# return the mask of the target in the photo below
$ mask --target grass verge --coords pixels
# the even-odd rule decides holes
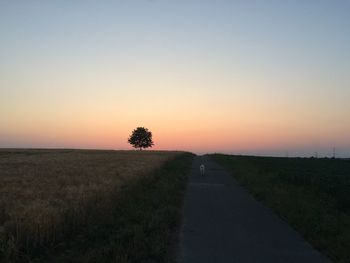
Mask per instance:
[[[174,262],[172,247],[179,226],[186,180],[191,166],[193,155],[185,153],[168,162],[160,169],[154,172],[153,176],[145,177],[133,184],[126,187],[116,202],[116,205],[113,218],[109,224],[92,226],[84,233],[79,237],[68,244],[62,254],[52,256],[50,261],[55,262],[121,262]]]
[[[270,207],[308,240],[312,245],[335,261],[341,263],[350,262],[350,162],[345,160],[333,159],[298,158],[284,158],[237,156],[215,154],[210,157],[219,163],[232,173],[237,180],[253,194],[255,198]]]

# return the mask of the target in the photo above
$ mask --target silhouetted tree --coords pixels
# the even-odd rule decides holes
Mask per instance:
[[[144,148],[152,147],[154,144],[152,138],[152,134],[147,128],[141,127],[137,127],[132,133],[129,138],[128,141],[134,148],[139,148],[141,151],[143,147]]]

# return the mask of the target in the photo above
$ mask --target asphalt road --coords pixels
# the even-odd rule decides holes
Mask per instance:
[[[271,210],[255,200],[245,189],[238,185],[234,178],[227,173],[223,168],[206,157],[197,156],[194,161],[186,192],[182,227],[180,235],[179,256],[178,263],[203,263],[208,262],[212,263],[235,262],[241,263],[254,262],[278,263],[276,262],[295,263],[331,262],[314,249],[295,231],[289,225],[274,214]],[[206,168],[204,177],[200,175],[199,167],[202,162]]]

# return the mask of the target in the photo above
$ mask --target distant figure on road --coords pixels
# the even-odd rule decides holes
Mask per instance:
[[[204,176],[205,172],[205,168],[204,164],[201,164],[200,167],[200,172],[201,176]]]

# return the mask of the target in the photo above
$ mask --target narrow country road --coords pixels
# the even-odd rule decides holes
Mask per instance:
[[[186,191],[182,228],[180,235],[179,258],[179,263],[203,263],[207,262],[214,263],[232,262],[243,263],[249,262],[270,263],[298,263],[331,262],[314,249],[295,231],[285,222],[256,200],[243,188],[222,168],[207,157],[196,156],[194,160]],[[206,166],[205,176],[200,175],[199,167],[202,162]]]

